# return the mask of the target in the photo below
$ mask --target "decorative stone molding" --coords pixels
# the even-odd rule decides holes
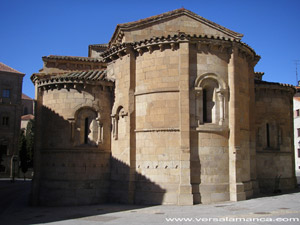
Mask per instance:
[[[173,89],[161,88],[163,89],[158,89],[150,91],[139,92],[135,92],[135,94],[133,95],[137,96],[150,94],[161,93],[168,93],[177,92],[181,92],[177,89]]]
[[[230,51],[233,45],[237,46],[239,49],[239,53],[241,57],[245,57],[249,60],[253,60],[255,64],[260,58],[251,47],[244,43],[239,40],[211,35],[191,35],[179,32],[178,34],[158,37],[155,37],[137,42],[127,43],[123,43],[112,46],[111,48],[101,54],[104,62],[110,62],[115,60],[119,58],[119,52],[123,52],[120,54],[128,54],[125,50],[129,48],[135,51],[137,55],[140,55],[147,51],[151,53],[156,50],[162,51],[167,48],[174,50],[179,47],[178,43],[183,42],[187,42],[194,43],[198,45],[198,49],[206,46],[207,50],[217,50],[221,52]]]
[[[145,132],[180,132],[180,129],[178,128],[157,128],[153,129],[141,129],[135,130],[136,133]]]

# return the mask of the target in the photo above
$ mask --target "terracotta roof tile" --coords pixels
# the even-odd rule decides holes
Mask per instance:
[[[22,94],[22,99],[29,100],[33,100],[33,99],[23,93]]]
[[[22,74],[22,75],[24,74],[8,66],[3,63],[0,62],[0,71],[14,73]]]
[[[53,59],[66,60],[73,60],[87,62],[102,62],[101,59],[97,58],[86,57],[74,56],[66,56],[52,55],[48,55],[50,56],[45,56],[41,58],[44,60],[44,61]]]
[[[21,116],[21,120],[30,120],[34,119],[34,116],[32,114],[29,114]]]
[[[48,80],[54,80],[52,81],[58,80],[56,81],[62,80],[60,81],[64,80],[75,81],[75,80],[80,81],[109,81],[113,82],[113,80],[108,79],[107,76],[107,71],[105,70],[90,70],[88,71],[77,71],[64,73],[50,74],[43,74],[41,73],[33,74],[31,78],[33,80],[38,79],[36,80],[41,80],[42,82]]]
[[[293,97],[294,100],[299,101],[300,101],[300,97]]]

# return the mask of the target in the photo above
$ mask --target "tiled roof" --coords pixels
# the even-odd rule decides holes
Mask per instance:
[[[81,80],[96,81],[107,80],[106,74],[106,70],[91,70],[89,71],[82,71],[72,72],[60,75],[54,76],[51,78],[64,78],[76,80]]]
[[[255,83],[262,84],[266,84],[277,85],[289,87],[293,87],[294,89],[294,86],[290,84],[281,83],[275,82],[261,81],[255,81]]]
[[[45,61],[53,59],[63,60],[67,60],[88,62],[102,62],[101,59],[97,58],[86,57],[72,56],[66,56],[52,55],[48,55],[50,56],[45,56],[41,58]]]
[[[269,85],[273,86],[282,87],[293,89],[295,91],[296,91],[295,87],[293,85],[289,84],[282,83],[272,82],[257,80],[255,80],[255,84],[260,85],[260,84],[265,85]]]
[[[95,47],[108,48],[108,44],[92,44],[90,45],[89,46]]]
[[[33,99],[23,93],[22,94],[22,99],[29,100],[33,100]]]
[[[90,70],[88,71],[77,71],[64,73],[50,74],[45,74],[41,73],[33,74],[31,78],[34,82],[36,80],[46,81],[44,80],[59,81],[114,81],[109,79],[108,79],[106,75],[107,74],[106,70]]]
[[[8,66],[3,63],[0,62],[0,71],[7,72],[15,73],[22,74],[22,75],[24,74]]]
[[[149,23],[155,22],[166,18],[182,15],[188,15],[206,24],[224,32],[238,40],[240,40],[243,36],[244,35],[233,31],[213,22],[202,17],[191,11],[184,8],[180,8],[175,10],[160,14],[159,15],[153,16],[143,19],[137,21],[120,24],[118,24],[113,35],[111,39],[110,44],[113,42],[117,35],[120,29],[126,29],[135,27]]]
[[[34,119],[34,116],[32,114],[29,114],[21,116],[21,120],[30,120]]]
[[[293,99],[300,102],[300,97],[293,97]]]

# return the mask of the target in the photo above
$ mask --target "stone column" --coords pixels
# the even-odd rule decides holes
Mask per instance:
[[[96,119],[97,123],[97,130],[98,128],[97,135],[97,144],[103,144],[103,124],[101,119],[99,118],[101,117],[97,117]]]
[[[229,127],[230,131],[229,142],[229,184],[230,200],[233,201],[245,200],[246,196],[244,190],[244,186],[241,180],[241,176],[240,171],[241,163],[240,134],[240,129],[239,122],[240,124],[239,105],[239,91],[238,77],[239,75],[237,70],[237,66],[238,48],[233,44],[231,56],[228,67],[228,78],[230,94],[229,107]]]
[[[196,115],[196,120],[198,124],[198,126],[204,123],[203,120],[203,112],[202,114],[203,108],[203,89],[200,87],[196,87],[195,90],[196,105],[195,109],[196,107],[195,117]]]
[[[129,157],[130,164],[129,169],[129,176],[128,197],[128,203],[132,204],[135,203],[135,185],[136,179],[135,181],[136,171],[136,133],[135,135],[136,123],[135,98],[136,74],[136,61],[135,54],[134,50],[130,47],[127,47],[127,50],[126,50],[129,55],[130,59],[129,72],[130,73],[129,80],[129,87],[128,110],[129,128],[128,132],[130,133],[129,138],[129,144],[130,148]],[[126,113],[121,116],[123,116],[127,115],[127,113]]]
[[[191,179],[190,152],[190,126],[189,89],[189,68],[190,70],[189,61],[189,42],[180,42],[179,45],[179,84],[180,94],[179,98],[180,110],[180,152],[180,182],[178,192],[178,205],[193,205],[193,199],[191,183]]]
[[[220,109],[219,118],[219,125],[223,125],[223,123],[225,119],[225,105],[224,94],[222,90],[218,90],[220,91],[217,91],[219,104],[219,111]]]
[[[256,63],[252,62],[251,66],[249,68],[249,95],[250,99],[249,118],[250,138],[250,177],[252,188],[254,194],[258,194],[259,192],[259,188],[257,180],[256,167],[256,146],[257,142],[262,144],[261,133],[261,128],[259,128],[258,132],[258,136],[256,136],[255,115],[255,92],[254,77],[255,77],[254,73],[254,69],[253,69]]]

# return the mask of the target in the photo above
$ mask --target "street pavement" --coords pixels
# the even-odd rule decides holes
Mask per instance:
[[[158,206],[146,206],[111,204],[105,204],[86,206],[60,207],[29,207],[28,202],[31,182],[19,180],[13,183],[8,180],[1,179],[0,182],[0,225],[7,225],[44,224],[80,225],[95,224],[103,224],[114,225],[118,224],[125,225],[172,224],[176,225],[183,224],[280,224],[300,224],[300,189],[296,189],[289,193],[283,193],[279,195],[267,196],[262,196],[245,201],[233,202],[224,202],[215,204],[187,206],[172,206],[168,205]]]

